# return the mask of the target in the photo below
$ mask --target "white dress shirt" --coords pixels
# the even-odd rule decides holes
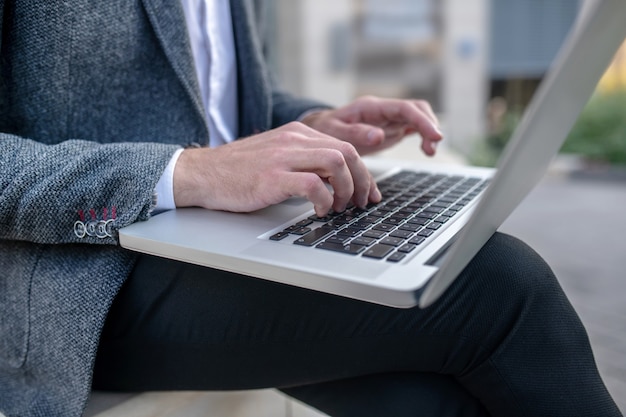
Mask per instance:
[[[229,0],[180,0],[183,8],[201,94],[210,136],[210,146],[215,147],[233,141],[238,134],[237,72],[233,29]],[[175,208],[173,189],[173,181],[174,167],[183,149],[179,149],[173,156],[156,186],[157,203],[154,212],[158,212]]]

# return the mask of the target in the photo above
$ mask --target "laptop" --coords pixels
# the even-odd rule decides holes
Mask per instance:
[[[626,0],[598,0],[587,4],[588,10],[577,21],[501,157],[496,169],[403,162],[373,158],[364,160],[383,191],[384,202],[318,219],[310,203],[302,199],[294,199],[251,213],[233,213],[195,208],[178,209],[161,213],[144,222],[138,222],[119,230],[120,245],[127,249],[365,301],[401,308],[430,306],[444,292],[485,243],[543,176],[615,53],[626,37]]]

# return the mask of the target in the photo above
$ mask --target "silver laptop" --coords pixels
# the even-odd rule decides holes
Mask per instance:
[[[299,198],[252,213],[240,214],[192,208],[172,210],[120,229],[120,244],[128,249],[274,281],[395,307],[428,306],[438,298],[502,223],[543,176],[616,51],[626,37],[626,0],[596,0],[576,23],[505,151],[496,169],[404,163],[380,159],[366,159],[366,163],[381,187],[385,200],[379,205],[331,215],[327,218],[316,218],[310,203]]]

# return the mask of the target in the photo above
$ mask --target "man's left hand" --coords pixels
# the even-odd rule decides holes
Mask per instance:
[[[413,133],[418,133],[422,138],[422,149],[426,155],[431,156],[435,154],[437,143],[444,137],[438,128],[439,123],[429,103],[423,100],[412,100],[388,99],[369,96],[364,96],[341,108],[321,111],[310,114],[303,119],[303,123],[321,132],[353,144],[361,156],[372,153],[388,148],[402,140],[406,136]]]

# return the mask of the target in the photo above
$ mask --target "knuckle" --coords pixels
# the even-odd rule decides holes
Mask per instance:
[[[344,158],[344,160],[352,162],[353,161],[357,160],[359,157],[358,151],[356,149],[354,145],[348,142],[341,142],[339,145],[339,149],[341,153]]]
[[[326,158],[330,166],[335,169],[339,169],[343,168],[346,164],[346,160],[344,157],[344,153],[339,150],[329,150],[329,151]]]
[[[285,143],[292,143],[296,142],[297,139],[297,135],[293,132],[289,130],[282,130],[278,132],[277,131],[276,140],[279,142],[284,144]]]
[[[299,121],[293,121],[284,125],[287,130],[293,132],[301,134],[302,133],[306,133],[312,131],[312,128],[311,128],[305,124]]]
[[[299,130],[304,126],[301,122],[297,121],[291,121],[283,126],[285,129],[290,130]]]

